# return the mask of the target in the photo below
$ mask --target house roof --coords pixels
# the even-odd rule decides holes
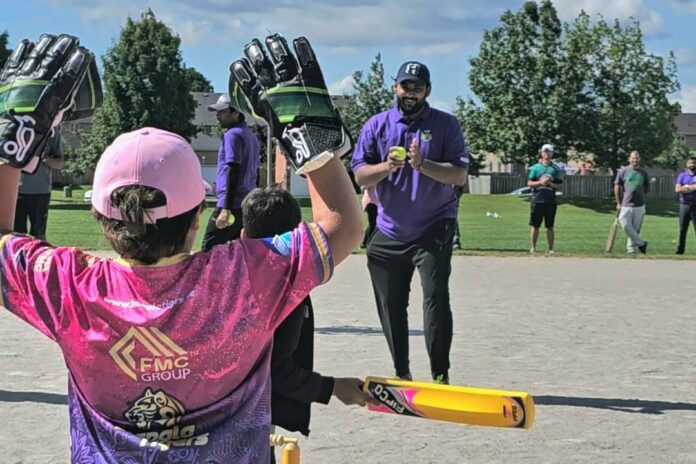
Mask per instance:
[[[677,133],[680,135],[696,135],[696,113],[682,113],[677,115],[675,119],[675,124],[677,127]]]

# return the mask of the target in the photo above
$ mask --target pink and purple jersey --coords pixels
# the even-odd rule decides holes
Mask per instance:
[[[293,232],[267,239],[235,241],[229,246],[216,246],[210,252],[174,256],[151,266],[135,266],[123,260],[99,259],[74,248],[55,248],[26,236],[0,235],[0,304],[59,344],[69,371],[68,391],[73,463],[269,463],[270,403],[269,363],[273,331],[313,288],[329,279],[333,268],[325,236],[317,224],[302,224]]]

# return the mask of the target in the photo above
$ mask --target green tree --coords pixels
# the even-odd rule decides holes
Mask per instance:
[[[76,152],[76,158],[70,161],[69,172],[83,173],[93,168],[104,149],[121,133],[147,126],[157,127],[176,133],[189,140],[199,130],[192,122],[196,103],[190,93],[191,80],[182,61],[179,38],[163,23],[159,21],[151,10],[146,10],[138,21],[128,18],[117,42],[103,57],[104,79],[104,104],[95,114],[92,132]]]
[[[571,150],[583,154],[592,154],[596,165],[614,171],[624,163],[626,154],[638,148],[647,164],[672,146],[675,130],[674,117],[679,111],[679,105],[668,102],[667,95],[679,90],[673,54],[667,60],[646,52],[639,23],[631,20],[624,27],[617,21],[610,27],[601,17],[593,24],[584,11],[570,24],[561,25],[551,0],[528,2],[517,12],[506,11],[501,17],[501,25],[485,33],[477,56],[471,59],[470,87],[476,98],[457,99],[457,112],[474,152],[494,152],[504,160],[528,164],[536,159],[540,144],[549,142],[559,147],[562,158]]]
[[[213,86],[209,80],[202,74],[194,68],[190,67],[184,67],[184,74],[189,84],[189,88],[191,92],[206,92],[210,93],[214,92]]]
[[[517,12],[505,11],[501,17],[501,25],[484,33],[478,55],[470,60],[469,85],[476,98],[457,99],[455,112],[461,122],[473,153],[495,152],[505,162],[530,163],[537,159],[539,147],[544,143],[552,143],[559,147],[562,155],[569,143],[564,130],[564,118],[572,117],[573,105],[568,100],[567,83],[562,75],[562,27],[552,3],[547,0],[540,3],[528,2]]]
[[[601,19],[592,28],[593,49],[590,58],[592,76],[587,85],[592,100],[587,113],[588,130],[578,145],[581,150],[592,153],[596,164],[615,171],[626,162],[626,157],[631,150],[639,149],[644,164],[651,164],[656,157],[670,149],[674,141],[676,130],[673,119],[680,111],[679,103],[670,103],[667,96],[680,88],[677,80],[675,58],[671,52],[667,60],[646,52],[639,23],[633,20],[622,26],[618,20],[611,26]]]
[[[352,136],[357,140],[361,129],[370,117],[391,107],[394,103],[394,96],[392,90],[385,84],[384,68],[379,52],[373,61],[367,74],[359,70],[355,71],[353,75],[353,93],[347,96],[346,105],[339,110],[343,119]]]
[[[7,31],[3,31],[5,32],[0,33],[0,67],[1,69],[7,59],[11,54],[12,50],[8,48],[9,35]]]

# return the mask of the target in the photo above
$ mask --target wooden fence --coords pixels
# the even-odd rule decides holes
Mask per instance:
[[[577,175],[564,177],[563,195],[570,196],[604,197],[613,195],[613,187],[614,177],[607,175],[598,175],[584,176]],[[469,194],[506,194],[526,185],[527,179],[523,176],[499,175],[482,175],[478,177],[469,176]],[[675,198],[674,186],[676,175],[667,175],[665,176],[655,176],[648,194],[648,198],[655,199],[666,199]]]

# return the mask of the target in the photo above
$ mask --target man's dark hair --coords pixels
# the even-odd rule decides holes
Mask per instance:
[[[282,234],[292,230],[298,226],[302,219],[299,203],[288,191],[276,186],[261,188],[257,188],[251,191],[244,199],[242,203],[243,226],[249,238],[255,238],[270,237]]]
[[[687,159],[687,161],[692,161],[696,162],[696,156],[689,156]]]
[[[184,246],[186,237],[195,217],[197,212],[204,208],[204,203],[184,213],[172,218],[164,218],[157,220],[155,224],[146,223],[146,210],[166,205],[166,196],[159,190],[148,187],[134,185],[120,188],[114,191],[111,196],[111,202],[119,211],[123,220],[111,219],[92,209],[92,213],[101,227],[107,239],[115,251],[124,258],[136,260],[145,264],[154,264],[161,258],[171,256],[182,251]]]

